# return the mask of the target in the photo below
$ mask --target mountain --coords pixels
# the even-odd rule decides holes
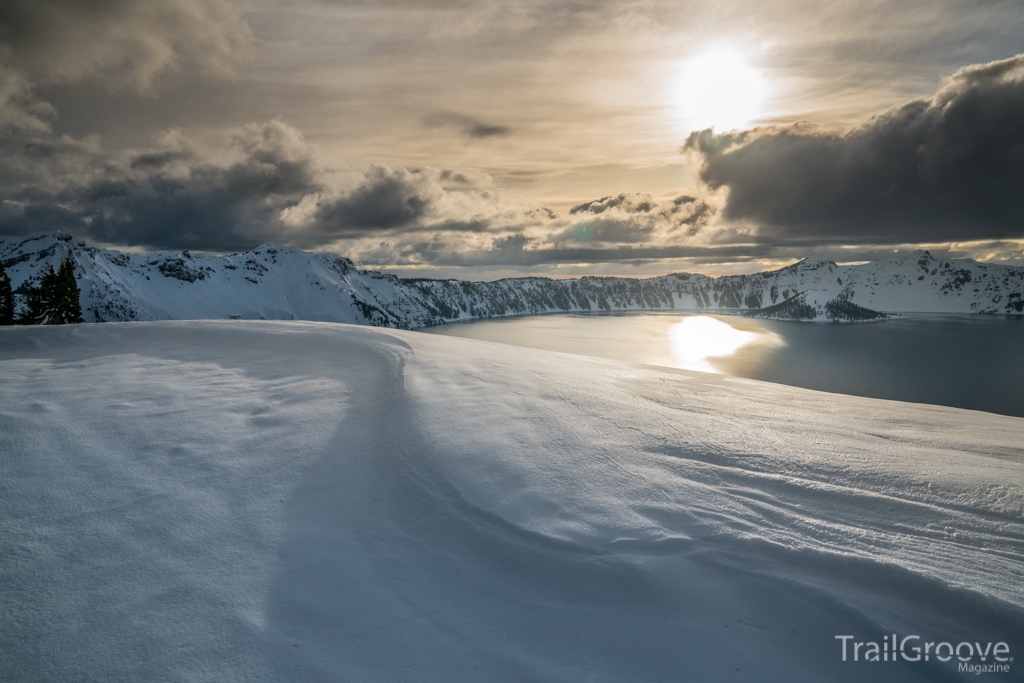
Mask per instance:
[[[681,273],[647,279],[596,277],[562,280],[533,277],[483,282],[402,278],[379,272],[359,269],[347,258],[268,243],[248,252],[226,256],[192,256],[188,251],[141,254],[98,248],[65,233],[49,232],[26,238],[0,241],[0,259],[20,295],[44,267],[69,256],[74,262],[86,322],[175,319],[294,319],[353,323],[396,328],[414,328],[468,319],[554,312],[633,310],[705,310],[748,313],[762,317],[810,320],[859,320],[877,318],[880,312],[1024,313],[1024,268],[982,263],[967,259],[940,259],[925,251],[863,265],[840,266],[830,261],[807,259],[773,272],[721,277]]]

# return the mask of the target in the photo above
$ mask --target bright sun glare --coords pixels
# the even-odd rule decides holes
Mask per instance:
[[[761,112],[767,92],[767,83],[762,73],[747,62],[741,53],[729,48],[717,47],[703,52],[683,64],[675,93],[677,114],[689,131],[713,127],[720,132],[750,126]]]
[[[711,363],[711,359],[730,356],[741,348],[758,340],[761,335],[751,332],[738,330],[729,325],[714,318],[706,316],[685,317],[681,322],[672,326],[669,331],[673,358],[676,366],[685,369],[707,372],[719,372]]]

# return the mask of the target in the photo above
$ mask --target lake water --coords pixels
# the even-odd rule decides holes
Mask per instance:
[[[1024,417],[1024,316],[916,315],[866,324],[832,324],[768,321],[717,315],[643,312],[616,314],[559,314],[457,323],[421,330],[427,332],[640,363],[718,373],[837,393],[958,407]]]

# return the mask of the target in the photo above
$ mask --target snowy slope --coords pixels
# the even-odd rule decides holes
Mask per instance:
[[[923,641],[1006,641],[1012,656],[1024,649],[1024,420],[984,413],[841,396],[700,373],[657,371],[648,367],[410,332],[304,322],[215,321],[0,328],[0,681],[170,681],[934,681],[974,679],[941,662],[842,662],[838,634],[881,643],[887,634],[920,635]],[[998,680],[1019,680],[1017,662]]]
[[[758,292],[757,278],[764,281],[760,288],[765,305],[789,298],[798,292],[805,292],[809,304],[820,308],[840,297],[868,309],[892,313],[911,312],[956,313],[1024,313],[1024,268],[1004,266],[977,262],[970,259],[939,259],[924,250],[893,259],[854,266],[839,266],[830,261],[803,261],[778,271],[739,277],[746,287]]]
[[[356,268],[348,259],[268,243],[243,254],[220,257],[193,257],[187,252],[132,254],[95,248],[64,233],[43,233],[27,239],[0,241],[0,259],[18,289],[48,265],[70,255],[75,261],[86,321],[185,319],[294,319],[355,323],[402,328],[413,328],[465,319],[550,312],[653,309],[746,310],[767,308],[795,298],[814,313],[813,319],[828,319],[829,304],[842,301],[883,312],[1024,313],[1024,269],[962,260],[941,260],[924,251],[889,261],[842,267],[828,261],[804,261],[774,272],[714,278],[702,275],[676,274],[644,280],[590,277],[573,280],[523,278],[486,282],[405,279]]]
[[[187,251],[138,255],[95,248],[66,234],[44,233],[13,245],[9,240],[0,247],[0,255],[15,288],[49,264],[70,256],[75,260],[85,320],[108,321],[212,318],[275,319],[299,319],[386,325],[396,321],[376,308],[376,296],[388,301],[389,295],[403,295],[392,277],[360,274],[349,260],[332,255],[306,252],[275,245],[264,245],[246,254],[209,258],[193,258]]]

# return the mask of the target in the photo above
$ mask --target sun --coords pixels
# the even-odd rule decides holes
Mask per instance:
[[[674,91],[676,114],[688,131],[714,127],[718,132],[747,127],[754,123],[761,113],[767,92],[767,82],[763,74],[749,62],[741,52],[727,47],[715,47],[701,53],[682,64]]]

